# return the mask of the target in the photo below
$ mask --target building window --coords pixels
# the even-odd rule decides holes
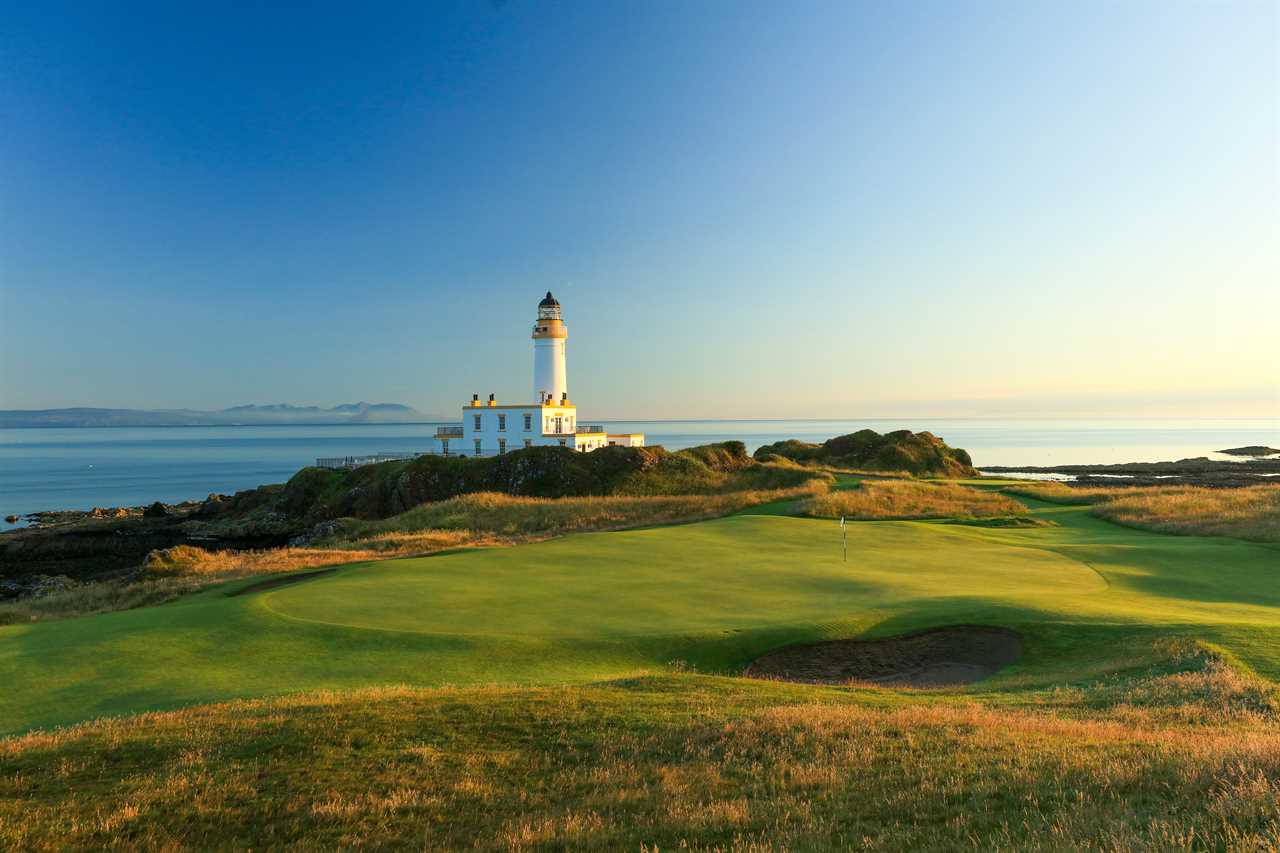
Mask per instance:
[[[481,420],[482,416],[477,414],[473,416],[473,427],[474,431],[480,431],[482,428],[482,422]]]
[[[526,414],[523,416],[524,426],[524,431],[531,431],[532,427],[532,414]]]
[[[564,431],[563,427],[564,425],[564,418],[561,416],[556,416],[554,426],[555,424],[555,434],[562,434]]]
[[[500,438],[498,441],[499,454],[504,454],[506,450],[506,439]]]
[[[498,414],[498,431],[505,431],[506,427],[506,414]]]
[[[449,443],[448,439],[442,439],[442,452],[444,456],[449,456]]]
[[[481,456],[481,439],[475,439],[474,444],[475,452],[476,456]]]
[[[566,445],[567,440],[563,438],[562,438],[558,440],[559,446],[565,447]]]

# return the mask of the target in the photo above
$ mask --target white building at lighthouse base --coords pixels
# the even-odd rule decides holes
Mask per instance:
[[[492,456],[523,448],[539,446],[560,446],[584,453],[610,445],[636,447],[644,445],[644,433],[609,433],[603,425],[578,423],[577,407],[564,398],[560,403],[528,404],[499,404],[492,396],[486,401],[481,401],[476,394],[470,403],[462,407],[462,424],[437,427],[433,452],[453,456]]]

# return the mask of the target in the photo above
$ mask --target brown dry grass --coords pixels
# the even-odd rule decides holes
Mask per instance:
[[[802,486],[783,489],[742,491],[706,495],[575,497],[554,499],[510,496],[498,493],[477,493],[421,505],[395,517],[377,521],[348,521],[343,531],[323,544],[372,548],[380,551],[400,549],[417,536],[451,534],[463,531],[520,541],[578,532],[610,530],[701,520],[727,515],[755,505],[817,494],[829,488],[827,480],[815,479]]]
[[[1093,505],[1091,514],[1128,526],[1176,534],[1219,535],[1266,542],[1280,542],[1280,484],[1268,484],[1238,488],[1212,488],[1189,486],[1122,487],[1116,488],[1072,487],[1057,483],[1037,483],[1004,488],[1006,493],[1059,503]]]
[[[1172,719],[1134,704],[1091,712],[1085,703],[1071,713],[904,699],[889,705],[863,702],[858,693],[682,675],[587,687],[423,689],[396,687],[237,702],[100,722],[0,741],[0,846],[10,849],[73,848],[206,849],[213,847],[501,849],[902,850],[1274,850],[1280,843],[1280,731],[1269,717]]]
[[[1269,542],[1280,542],[1280,486],[1265,485],[1225,490],[1190,487],[1163,487],[1151,490],[1132,489],[1095,506],[1091,511],[1095,515],[1121,524],[1177,534],[1219,535]]]
[[[1059,482],[1032,482],[1003,487],[1002,491],[1010,495],[1019,496],[1061,504],[1076,505],[1087,505],[1109,499],[1125,487],[1072,487]]]
[[[1025,507],[1004,495],[989,491],[983,491],[952,483],[929,483],[905,481],[864,481],[856,488],[818,494],[801,503],[801,511],[809,516],[830,518],[845,517],[862,520],[967,517],[985,517],[1025,513]]]

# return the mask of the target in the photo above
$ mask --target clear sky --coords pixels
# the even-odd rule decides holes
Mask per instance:
[[[0,408],[90,406],[215,408],[243,403],[391,401],[450,416],[473,391],[523,403],[531,394],[531,325],[537,300],[552,289],[566,307],[571,397],[596,417],[804,417],[1074,415],[1254,416],[1280,414],[1280,5],[1273,2],[712,2],[486,2],[337,4],[9,2],[0,7]]]

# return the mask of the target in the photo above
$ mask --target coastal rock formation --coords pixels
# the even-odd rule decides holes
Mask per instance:
[[[968,453],[962,449],[949,447],[942,439],[928,432],[914,433],[908,430],[899,430],[881,435],[869,428],[854,433],[836,437],[819,444],[790,440],[762,446],[754,454],[756,460],[765,462],[778,456],[798,463],[868,471],[907,472],[915,476],[960,477],[976,476],[977,472]]]

